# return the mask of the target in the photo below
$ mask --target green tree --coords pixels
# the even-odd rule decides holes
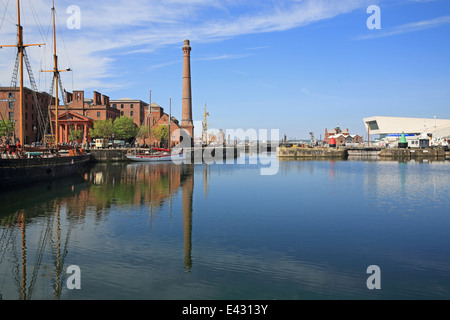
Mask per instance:
[[[7,119],[0,121],[0,137],[4,137],[8,138],[12,136],[15,129],[15,122]]]
[[[115,119],[113,126],[113,128],[114,138],[120,140],[128,140],[135,137],[138,131],[137,127],[134,123],[133,119],[129,118],[125,116],[121,116],[120,118]]]
[[[164,125],[159,125],[159,126],[154,128],[151,130],[152,136],[153,136],[162,144],[164,144],[165,141],[168,140],[168,126]]]
[[[112,119],[107,119],[109,120],[98,120],[94,122],[94,126],[90,130],[90,136],[93,138],[100,138],[107,139],[111,138],[112,135],[114,131],[113,130],[113,124]]]
[[[75,129],[71,128],[69,136],[69,141],[77,141],[82,139],[83,137],[83,130],[79,129]]]

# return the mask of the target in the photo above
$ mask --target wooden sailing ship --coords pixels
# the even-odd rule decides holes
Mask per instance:
[[[17,0],[17,44],[13,45],[1,45],[0,47],[17,47],[17,57],[16,62],[18,69],[20,83],[19,96],[19,143],[7,146],[1,151],[0,168],[0,189],[29,183],[37,181],[43,181],[78,173],[81,168],[90,160],[90,155],[85,153],[83,149],[63,147],[58,145],[59,138],[58,133],[58,85],[61,81],[59,72],[70,71],[70,69],[62,70],[58,70],[58,58],[56,50],[55,11],[54,0],[52,9],[53,23],[53,70],[45,71],[53,73],[53,83],[55,87],[55,134],[44,134],[52,137],[53,142],[44,147],[38,147],[26,146],[24,143],[24,127],[23,122],[24,116],[24,64],[25,48],[31,46],[40,46],[45,44],[23,44],[23,28],[21,24],[20,13],[20,1]],[[53,131],[52,123],[49,130]],[[42,117],[37,119],[42,121]]]

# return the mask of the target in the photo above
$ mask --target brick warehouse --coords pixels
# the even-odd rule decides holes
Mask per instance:
[[[24,137],[24,143],[30,143],[41,139],[38,121],[38,112],[37,108],[39,107],[43,117],[48,117],[48,107],[54,100],[47,92],[36,92],[36,97],[35,97],[34,91],[24,86],[24,111],[23,115]],[[0,121],[5,120],[10,120],[15,122],[15,129],[14,136],[18,139],[20,135],[19,131],[20,129],[18,124],[20,119],[19,104],[19,87],[0,87]],[[37,98],[38,103],[36,103],[36,98]]]
[[[123,99],[113,100],[110,101],[112,108],[120,110],[120,115],[132,118],[134,123],[138,126],[142,125],[145,121],[146,111],[150,105],[142,100],[133,99],[129,98],[121,98]]]
[[[126,116],[132,119],[136,126],[144,124],[148,126],[150,130],[161,125],[168,125],[168,120],[169,116],[162,107],[155,103],[151,104],[149,116],[149,104],[141,100],[126,98],[112,100],[107,96],[95,91],[92,98],[86,98],[84,91],[79,90],[72,93],[66,91],[64,105],[60,105],[58,109],[59,143],[69,143],[70,128],[79,129],[83,131],[82,143],[92,140],[88,131],[94,126],[94,121],[111,119],[112,121],[121,116]],[[25,144],[42,140],[37,129],[38,124],[37,119],[37,113],[34,92],[28,88],[24,88],[24,118]],[[15,97],[18,96],[18,88],[1,87],[0,90],[0,120],[6,119],[15,121],[18,124],[19,115],[15,101]],[[55,129],[55,112],[54,99],[47,92],[39,92],[35,94],[39,100],[39,106],[47,118],[49,116],[47,110],[50,110],[50,114],[53,133]],[[180,142],[180,134],[175,130],[180,129],[179,121],[174,117],[172,117],[171,126],[171,141],[176,144]],[[159,141],[155,138],[150,137],[150,144],[159,145]],[[15,136],[19,137],[19,129],[16,125],[15,132]]]
[[[39,115],[44,114],[46,119],[50,119],[52,133],[58,132],[59,143],[68,143],[71,128],[82,130],[82,143],[90,141],[90,129],[94,126],[94,121],[111,119],[112,121],[121,116],[131,117],[136,126],[147,124],[150,129],[162,125],[168,125],[170,116],[164,113],[164,109],[156,104],[149,105],[143,101],[126,98],[110,101],[109,97],[94,90],[92,99],[85,99],[84,91],[65,92],[64,104],[59,106],[57,115],[56,112],[55,99],[45,92],[36,92],[24,87],[24,129],[24,143],[28,144],[32,142],[44,140],[39,135],[36,105],[33,101],[35,95],[39,103]],[[172,145],[181,142],[180,129],[189,136],[191,146],[193,142],[193,131],[191,82],[190,55],[191,49],[189,40],[184,40],[183,53],[183,85],[182,108],[182,119],[181,123],[175,118],[171,116],[170,123],[171,129],[170,136]],[[3,119],[9,119],[15,122],[19,121],[18,107],[15,98],[18,94],[19,89],[6,87],[0,89],[0,112]],[[18,136],[20,130],[16,125],[15,131]],[[151,139],[151,143],[157,143],[156,139]],[[54,127],[58,121],[58,128]]]

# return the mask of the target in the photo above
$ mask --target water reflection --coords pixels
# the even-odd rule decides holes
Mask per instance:
[[[56,299],[60,298],[67,277],[64,267],[66,258],[71,246],[70,234],[77,228],[82,228],[89,223],[88,213],[94,213],[94,221],[99,222],[110,213],[113,206],[138,205],[148,206],[150,220],[154,219],[153,213],[168,202],[182,190],[182,205],[184,228],[184,248],[185,252],[184,265],[187,272],[191,270],[193,192],[194,180],[193,175],[194,165],[152,164],[100,164],[88,169],[81,177],[76,176],[65,179],[0,194],[2,209],[0,215],[0,271],[4,278],[0,282],[0,298],[12,299],[14,290],[18,294],[17,298],[23,300],[32,299],[36,286],[42,288],[53,288],[52,296]]]
[[[88,186],[84,181],[76,176],[65,180],[42,184],[11,192],[1,193],[0,198],[3,207],[0,216],[0,268],[3,277],[0,289],[0,298],[12,299],[14,293],[22,300],[32,299],[36,288],[41,286],[43,278],[47,288],[52,288],[53,298],[60,299],[62,290],[62,284],[65,278],[63,271],[64,262],[68,252],[68,246],[70,242],[70,233],[74,225],[82,220],[78,203],[80,192]],[[62,211],[71,216],[63,225]]]
[[[192,264],[191,252],[192,244],[192,214],[193,210],[194,168],[194,164],[176,165],[169,163],[133,163],[125,165],[117,165],[111,169],[111,165],[100,165],[95,167],[90,173],[89,180],[93,182],[88,191],[97,208],[102,210],[109,207],[114,203],[124,204],[145,205],[149,207],[151,221],[155,219],[154,215],[154,211],[168,203],[171,209],[171,200],[181,189],[182,195],[182,207],[184,227],[184,240],[185,256],[184,263],[187,271],[191,270]]]
[[[197,164],[177,166],[170,164],[99,164],[88,170],[80,177],[6,193],[0,193],[0,294],[6,299],[72,299],[103,298],[118,299],[286,299],[309,298],[397,298],[426,296],[439,280],[443,289],[434,295],[440,297],[449,292],[447,269],[450,219],[447,212],[449,163],[433,162],[427,163],[384,161],[300,161],[280,161],[280,170],[276,176],[262,176],[257,165],[238,165]],[[375,294],[365,289],[365,268],[374,262],[382,267],[384,284],[391,287]],[[66,267],[71,264],[80,264],[83,276],[82,289],[78,292],[66,289]],[[406,288],[402,287],[411,274],[416,278]]]

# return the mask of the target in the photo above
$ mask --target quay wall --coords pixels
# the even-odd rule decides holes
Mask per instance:
[[[351,156],[371,157],[376,157],[380,154],[381,150],[380,148],[347,148],[348,155]]]
[[[129,161],[126,157],[127,149],[92,149],[87,151],[91,154],[91,161],[96,162],[114,162]]]
[[[312,158],[335,158],[344,159],[348,157],[348,153],[346,149],[335,148],[312,148],[290,147],[277,147],[277,156],[281,157]]]
[[[382,158],[410,159],[422,158],[441,159],[445,159],[446,153],[445,155],[445,150],[441,149],[409,149],[389,148],[385,148],[387,149],[382,149],[379,155]]]
[[[413,159],[417,158],[446,159],[450,158],[450,153],[442,149],[399,149],[395,148],[359,150],[355,150],[343,148],[317,148],[285,147],[277,147],[277,156],[281,157],[308,158],[336,158],[345,159],[349,156],[373,156],[388,159]],[[205,147],[201,148],[196,148],[184,149],[190,159],[197,161],[212,161],[219,158],[228,159],[237,158],[241,152],[246,152],[245,148],[235,147]],[[96,162],[114,162],[129,161],[126,157],[127,149],[90,149],[91,161]]]

